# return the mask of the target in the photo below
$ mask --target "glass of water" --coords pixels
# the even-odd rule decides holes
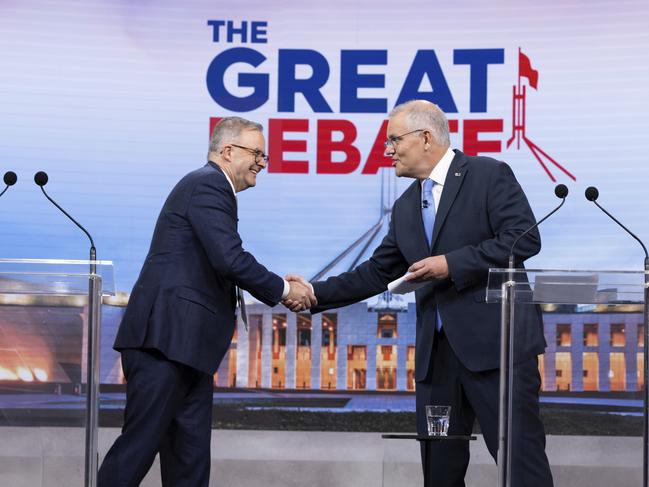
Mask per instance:
[[[449,422],[451,406],[427,405],[425,407],[426,411],[427,427],[429,436],[447,436],[448,434]]]

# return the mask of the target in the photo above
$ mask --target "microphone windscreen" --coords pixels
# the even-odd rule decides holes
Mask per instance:
[[[7,186],[11,186],[15,184],[17,181],[17,177],[16,173],[12,171],[9,171],[4,174],[4,182]]]
[[[34,179],[35,183],[39,186],[43,186],[47,184],[48,180],[48,176],[45,172],[41,171],[40,171],[35,174]]]
[[[585,196],[588,201],[594,201],[598,199],[599,193],[597,189],[597,188],[590,186],[592,187],[588,187],[585,191]]]
[[[567,197],[569,191],[566,185],[562,184],[560,184],[555,187],[555,194],[558,198],[562,198],[562,199]]]

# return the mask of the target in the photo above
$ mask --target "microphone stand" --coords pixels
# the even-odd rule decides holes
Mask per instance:
[[[507,280],[501,284],[501,331],[500,354],[499,403],[497,464],[498,472],[498,487],[511,487],[512,438],[513,383],[514,369],[514,332],[513,328],[515,312],[516,292],[516,285],[514,261],[514,250],[520,239],[536,228],[561,208],[566,200],[568,189],[565,185],[560,184],[555,187],[555,195],[563,200],[556,208],[517,237],[511,246],[508,264]]]
[[[649,390],[648,386],[649,372],[649,355],[647,351],[649,340],[649,254],[645,245],[639,238],[597,202],[598,192],[596,188],[590,187],[586,189],[586,198],[591,201],[603,212],[621,227],[637,241],[639,242],[643,249],[645,254],[644,265],[644,294],[643,317],[643,332],[644,344],[643,363],[644,367],[643,376],[644,387],[643,396],[643,487],[648,487],[649,479]]]
[[[47,175],[42,173],[43,178],[34,180],[46,198],[86,234],[91,244],[89,252],[90,261],[89,266],[88,302],[87,351],[86,363],[87,369],[87,379],[85,443],[85,456],[84,483],[85,487],[95,487],[97,483],[98,463],[98,438],[99,392],[100,379],[98,358],[99,354],[101,292],[102,284],[101,277],[96,274],[96,248],[92,237],[87,230],[47,194],[43,186],[47,183]]]
[[[90,268],[90,273],[95,275],[96,271],[96,249],[94,244],[94,240],[87,230],[79,223],[55,201],[50,197],[44,189],[44,185],[39,185],[42,192],[47,199],[65,215],[79,228],[84,232],[90,241],[91,244],[89,252]]]

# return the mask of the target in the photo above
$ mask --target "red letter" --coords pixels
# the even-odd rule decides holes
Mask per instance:
[[[501,152],[501,140],[479,140],[478,136],[480,132],[502,132],[503,128],[503,119],[484,119],[482,120],[464,120],[463,131],[463,152],[468,155],[474,156],[485,152]]]
[[[317,173],[326,174],[344,174],[351,173],[360,165],[360,151],[353,144],[357,135],[357,131],[355,125],[349,121],[345,120],[318,120],[317,129],[318,138],[317,147]],[[345,160],[338,162],[333,161],[333,152],[341,152],[345,154]],[[334,141],[332,136],[334,132],[342,133],[342,140],[338,141]]]
[[[365,165],[362,171],[362,174],[376,174],[381,167],[392,167],[392,159],[384,155],[385,151],[384,143],[387,138],[387,127],[388,121],[384,120],[382,123],[366,161]]]
[[[308,174],[309,170],[309,164],[308,160],[301,160],[297,161],[284,159],[284,152],[306,152],[307,148],[307,144],[306,140],[285,140],[283,136],[285,132],[308,132],[309,124],[309,119],[269,119],[269,144],[268,152],[269,158],[268,173],[285,173]]]
[[[449,128],[449,132],[452,133],[457,133],[459,129],[458,126],[459,126],[458,122],[459,121],[454,119],[450,119],[448,120]]]

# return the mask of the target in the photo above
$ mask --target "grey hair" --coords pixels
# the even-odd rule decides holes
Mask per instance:
[[[255,130],[263,133],[263,128],[261,124],[236,116],[222,118],[215,126],[210,139],[209,148],[209,152],[218,152],[225,143],[236,141],[238,138],[240,133],[245,130]]]
[[[405,112],[405,118],[407,125],[410,130],[426,129],[430,130],[436,143],[441,146],[450,146],[449,128],[448,121],[443,111],[434,103],[424,100],[411,100],[394,107],[389,114],[390,118]]]

